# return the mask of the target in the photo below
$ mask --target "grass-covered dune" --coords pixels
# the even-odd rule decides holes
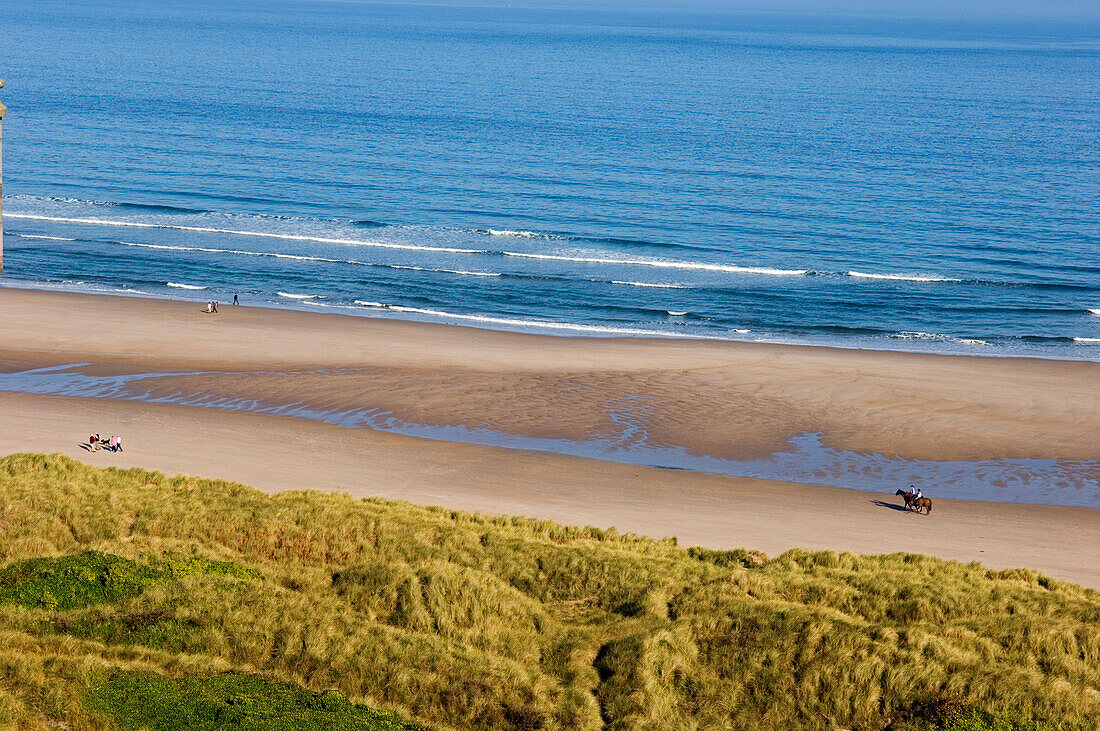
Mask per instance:
[[[626,729],[1094,729],[1100,727],[1100,594],[1025,570],[996,571],[912,554],[867,557],[830,552],[791,551],[770,560],[753,551],[707,551],[608,531],[315,492],[263,493],[243,485],[134,470],[98,470],[59,455],[17,455],[0,460],[0,726],[21,728],[398,729],[405,728]]]

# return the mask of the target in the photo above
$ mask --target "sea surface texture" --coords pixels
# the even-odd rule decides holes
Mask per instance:
[[[0,47],[4,103],[5,284],[207,300],[260,304],[571,335],[664,335],[980,354],[1100,359],[1100,25],[1049,21],[926,21],[610,10],[553,10],[311,2],[44,2],[7,4]]]

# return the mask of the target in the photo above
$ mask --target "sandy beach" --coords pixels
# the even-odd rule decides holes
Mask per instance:
[[[973,358],[706,341],[558,338],[386,320],[242,307],[207,316],[193,303],[3,289],[0,298],[0,371],[88,362],[90,373],[188,373],[158,380],[148,396],[197,393],[267,402],[301,402],[319,409],[373,408],[421,425],[482,427],[525,437],[587,439],[616,429],[615,410],[627,396],[644,398],[649,443],[682,447],[693,454],[741,458],[768,455],[801,432],[819,432],[828,446],[919,459],[1049,458],[1086,461],[1100,458],[1100,363]],[[345,428],[303,419],[165,404],[0,392],[0,452],[60,451],[96,464],[129,465],[238,480],[269,491],[310,488],[383,496],[484,512],[522,514],[565,522],[606,526],[716,547],[746,546],[775,553],[794,546],[875,553],[911,550],[998,567],[1027,566],[1100,589],[1100,571],[1089,558],[1100,548],[1100,510],[939,499],[932,517],[899,512],[894,495],[646,467]],[[88,454],[78,443],[94,430],[126,435],[126,452]]]

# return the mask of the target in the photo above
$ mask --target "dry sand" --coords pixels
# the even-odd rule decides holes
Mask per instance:
[[[1099,458],[1100,364],[1016,359],[968,358],[692,341],[559,338],[243,307],[204,316],[198,304],[0,289],[0,365],[4,370],[87,361],[103,372],[245,371],[249,374],[178,377],[172,388],[279,400],[293,396],[316,406],[375,406],[420,423],[485,425],[516,434],[584,438],[609,428],[606,408],[627,393],[648,397],[651,442],[688,446],[693,452],[735,457],[769,452],[800,431],[820,431],[831,446],[927,459],[1018,457]],[[931,517],[897,511],[893,495],[631,466],[546,454],[425,440],[294,419],[179,406],[0,393],[0,452],[61,451],[94,464],[129,465],[238,480],[269,491],[297,488],[340,490],[495,513],[513,513],[678,538],[685,544],[758,548],[773,553],[795,546],[871,552],[914,551],[998,567],[1027,566],[1099,589],[1100,510],[939,500]],[[91,431],[126,434],[126,453],[87,453],[77,445]],[[342,368],[371,369],[352,373],[288,373]]]

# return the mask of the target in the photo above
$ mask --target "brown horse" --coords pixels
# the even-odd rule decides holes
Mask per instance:
[[[920,514],[924,508],[926,514],[930,514],[932,507],[932,502],[930,498],[925,497],[915,498],[915,494],[898,489],[895,494],[903,497],[906,509],[911,511],[915,509]]]

